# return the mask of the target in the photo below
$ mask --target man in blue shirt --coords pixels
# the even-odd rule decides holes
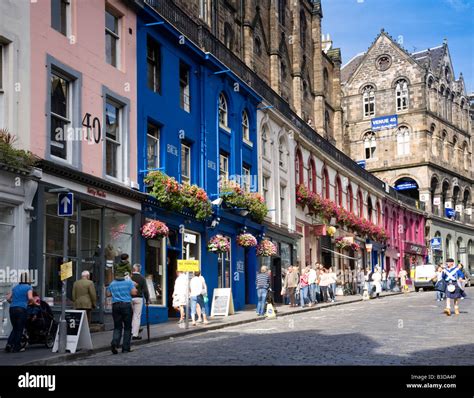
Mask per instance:
[[[113,338],[111,344],[111,350],[114,355],[118,353],[117,349],[120,345],[123,329],[123,340],[122,351],[123,353],[130,352],[132,321],[132,295],[137,295],[137,291],[134,283],[132,280],[123,278],[117,278],[107,287],[107,295],[112,297],[112,314],[114,322],[114,327]]]

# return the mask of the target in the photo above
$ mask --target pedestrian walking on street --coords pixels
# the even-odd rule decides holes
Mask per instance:
[[[304,308],[307,301],[308,301],[309,281],[308,283],[309,277],[309,271],[310,271],[309,267],[305,267],[302,272],[301,276],[300,277],[300,302],[301,308]]]
[[[381,275],[379,266],[376,266],[372,275],[373,284],[375,288],[375,293],[377,299],[382,291],[382,273]]]
[[[461,300],[463,300],[466,296],[465,290],[465,286],[467,282],[465,275],[464,268],[462,264],[463,263],[458,263],[458,268],[462,275],[462,280],[459,281],[459,283],[461,291]]]
[[[329,291],[331,295],[332,302],[335,302],[336,295],[337,281],[337,276],[336,274],[331,267],[328,272],[330,280],[330,287]]]
[[[316,270],[317,264],[315,264],[309,271],[308,275],[309,293],[310,301],[309,305],[311,306],[316,304],[317,302],[317,287],[318,289],[317,280],[317,274]]]
[[[323,302],[329,302],[331,299],[330,292],[329,292],[332,279],[327,269],[323,267],[320,277],[320,285],[322,296]]]
[[[385,269],[383,269],[382,274],[382,291],[384,291],[388,290],[387,287],[387,273]]]
[[[439,265],[437,269],[436,276],[436,283],[443,279],[443,267]],[[445,297],[445,292],[441,292],[443,291],[436,290],[436,301],[442,301]]]
[[[367,290],[369,296],[372,296],[373,286],[372,274],[373,274],[371,270],[367,266],[366,271],[365,278]]]
[[[135,284],[131,279],[117,278],[107,287],[107,295],[112,297],[112,313],[114,324],[113,338],[111,344],[111,350],[114,355],[118,353],[117,349],[120,345],[122,338],[122,331],[123,335],[122,353],[131,352],[132,322],[132,296],[137,295],[137,289],[135,288]]]
[[[363,295],[365,283],[366,281],[365,274],[363,268],[359,266],[356,277],[357,279],[357,292],[359,295]]]
[[[396,283],[396,272],[394,267],[392,266],[390,269],[388,276],[389,282],[389,290],[392,291],[394,290]]]
[[[141,274],[141,264],[133,264],[133,272],[131,278],[136,285],[137,294],[132,296],[132,307],[133,311],[132,328],[132,340],[141,340],[142,338],[139,334],[140,330],[141,318],[144,300],[147,305],[150,303],[150,298],[146,280]]]
[[[207,318],[208,314],[207,303],[206,304],[207,294],[207,286],[204,277],[198,272],[194,272],[194,275],[190,282],[191,309],[191,315],[192,325],[195,326],[196,324],[195,316],[197,313],[197,322],[202,322],[205,324],[209,323]]]
[[[258,301],[257,306],[257,313],[259,317],[265,316],[265,306],[268,290],[270,286],[270,278],[268,274],[268,270],[266,266],[262,266],[259,273],[257,274],[256,281],[257,297]]]
[[[298,284],[298,274],[295,266],[290,265],[288,268],[288,271],[285,277],[284,286],[283,285],[283,290],[285,290],[288,297],[289,297],[290,303],[290,307],[296,307],[295,296],[295,291]]]
[[[26,323],[27,317],[27,308],[29,304],[34,302],[33,295],[33,290],[28,278],[28,273],[22,273],[20,276],[20,282],[13,288],[11,292],[7,294],[6,299],[10,304],[9,313],[12,326],[12,330],[9,336],[5,350],[7,352],[22,352],[26,349],[21,348],[21,340]]]
[[[96,290],[94,284],[90,279],[90,272],[86,270],[81,273],[81,279],[74,282],[72,293],[74,308],[78,310],[85,310],[89,326],[91,325],[91,312],[96,306],[97,297]]]
[[[455,264],[454,260],[450,258],[447,260],[447,264],[446,268],[443,272],[443,277],[447,285],[446,290],[446,307],[444,312],[447,316],[451,316],[451,298],[454,302],[454,311],[456,315],[459,315],[459,302],[462,296],[461,293],[461,289],[459,283],[460,280],[463,280],[463,274]]]
[[[405,269],[401,269],[399,273],[400,284],[401,290],[405,293],[409,292],[408,291],[407,277],[408,275],[407,271]]]
[[[173,301],[172,306],[180,312],[180,319],[178,322],[179,324],[185,322],[185,306],[186,308],[188,304],[186,300],[186,295],[188,286],[187,285],[187,274],[183,272],[178,272],[177,275],[178,275],[175,281],[173,293]]]

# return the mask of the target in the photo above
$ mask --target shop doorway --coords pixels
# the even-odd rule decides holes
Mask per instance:
[[[283,301],[281,294],[282,284],[281,257],[275,257],[272,261],[271,269],[272,279],[272,287],[274,299],[275,303],[282,303]]]
[[[167,265],[167,285],[166,283],[167,291],[167,299],[168,313],[168,317],[173,318],[179,316],[179,312],[174,309],[172,305],[173,301],[173,296],[174,284],[177,277],[177,262],[180,252],[174,249],[168,248],[167,251],[166,263]]]

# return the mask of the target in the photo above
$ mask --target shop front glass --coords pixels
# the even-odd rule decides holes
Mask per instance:
[[[163,291],[164,281],[164,251],[163,249],[165,240],[163,237],[158,239],[149,239],[146,243],[146,249],[145,276],[150,297],[150,303],[153,305],[164,305]]]
[[[75,281],[77,277],[78,252],[77,251],[77,229],[78,225],[77,216],[77,202],[74,203],[73,216],[69,217],[61,217],[57,216],[57,194],[45,193],[45,222],[44,226],[45,230],[44,237],[43,255],[45,263],[44,272],[44,296],[52,299],[55,305],[61,305],[61,299],[62,283],[60,279],[60,266],[63,262],[64,234],[64,219],[68,219],[68,235],[67,233],[68,258],[73,264],[73,274],[69,281]],[[68,283],[66,295],[68,306],[72,305],[72,283]]]
[[[125,253],[129,255],[129,262],[133,258],[132,247],[133,240],[132,231],[133,219],[131,215],[117,211],[113,209],[106,208],[104,212],[104,218],[103,222],[104,228],[104,238],[105,274],[105,284],[104,289],[113,281],[113,264],[120,261],[120,256]],[[105,299],[105,309],[110,312],[112,307],[111,298],[106,296],[105,291],[103,295]]]
[[[14,223],[15,209],[13,206],[0,202],[0,269],[4,275],[9,275],[7,269],[11,270],[14,269],[14,235],[15,227]],[[0,331],[0,337],[7,337],[11,330],[11,324],[9,320],[9,307],[6,301],[4,301],[6,295],[11,289],[15,282],[6,278],[1,280],[0,281],[0,314],[1,318]]]
[[[231,259],[231,248],[229,252],[223,253],[218,253],[218,288],[230,288]],[[227,237],[229,240],[231,238]]]
[[[105,297],[105,288],[113,279],[113,264],[118,261],[121,254],[126,252],[132,259],[132,216],[128,214],[95,205],[85,201],[75,200],[73,217],[68,217],[68,259],[73,262],[73,276],[68,279],[67,292],[67,305],[72,306],[72,292],[73,282],[80,279],[82,271],[86,270],[90,272],[91,279],[94,283],[99,296]],[[44,258],[44,297],[52,297],[55,305],[61,305],[61,295],[62,283],[60,279],[60,266],[63,261],[63,241],[64,217],[57,217],[57,194],[45,193],[45,225],[43,254]],[[101,276],[105,262],[105,286],[100,286]],[[106,310],[110,307],[106,301]]]

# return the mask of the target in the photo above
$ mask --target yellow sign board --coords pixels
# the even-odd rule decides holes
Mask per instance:
[[[199,260],[178,260],[178,265],[177,270],[181,272],[196,272],[200,271]]]
[[[72,262],[69,262],[61,264],[60,268],[61,276],[61,280],[64,280],[69,278],[73,276]]]

